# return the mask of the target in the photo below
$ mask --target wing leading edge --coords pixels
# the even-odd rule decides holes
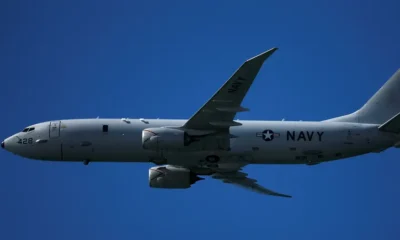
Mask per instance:
[[[248,111],[249,109],[242,107],[241,104],[248,91],[257,75],[265,60],[275,52],[278,48],[273,48],[250,59],[248,59],[212,97],[209,101],[202,106],[185,124],[183,127],[189,129],[211,130],[226,129],[232,126],[242,125],[240,123],[233,121],[237,112]]]
[[[201,108],[181,127],[196,130],[208,130],[224,132],[229,132],[229,128],[233,126],[240,126],[241,124],[234,121],[235,115],[239,112],[248,111],[249,109],[242,107],[241,104],[263,64],[278,48],[273,48],[247,60]],[[248,190],[267,195],[291,198],[289,195],[278,193],[259,185],[256,179],[248,178],[246,173],[240,172],[241,168],[226,169],[220,166],[211,170],[216,171],[210,176],[223,182],[232,184]]]

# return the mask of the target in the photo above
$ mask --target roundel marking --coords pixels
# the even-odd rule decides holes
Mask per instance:
[[[264,141],[272,141],[274,138],[274,133],[273,131],[268,129],[269,130],[264,130],[262,133],[262,137]]]

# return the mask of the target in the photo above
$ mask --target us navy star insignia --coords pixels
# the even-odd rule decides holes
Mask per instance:
[[[272,130],[268,129],[261,132],[256,134],[258,135],[255,136],[260,137],[262,137],[264,141],[272,141],[275,137],[279,137],[281,135],[278,133],[274,133]]]

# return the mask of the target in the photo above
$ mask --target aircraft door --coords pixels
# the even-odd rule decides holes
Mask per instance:
[[[49,138],[58,138],[60,135],[60,125],[61,121],[58,121],[54,122],[50,122],[49,129]]]

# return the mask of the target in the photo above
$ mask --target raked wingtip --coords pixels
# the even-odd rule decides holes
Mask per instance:
[[[259,60],[264,61],[270,56],[277,50],[279,49],[277,47],[273,47],[275,48],[272,48],[251,58],[246,61],[247,62],[255,60]]]

